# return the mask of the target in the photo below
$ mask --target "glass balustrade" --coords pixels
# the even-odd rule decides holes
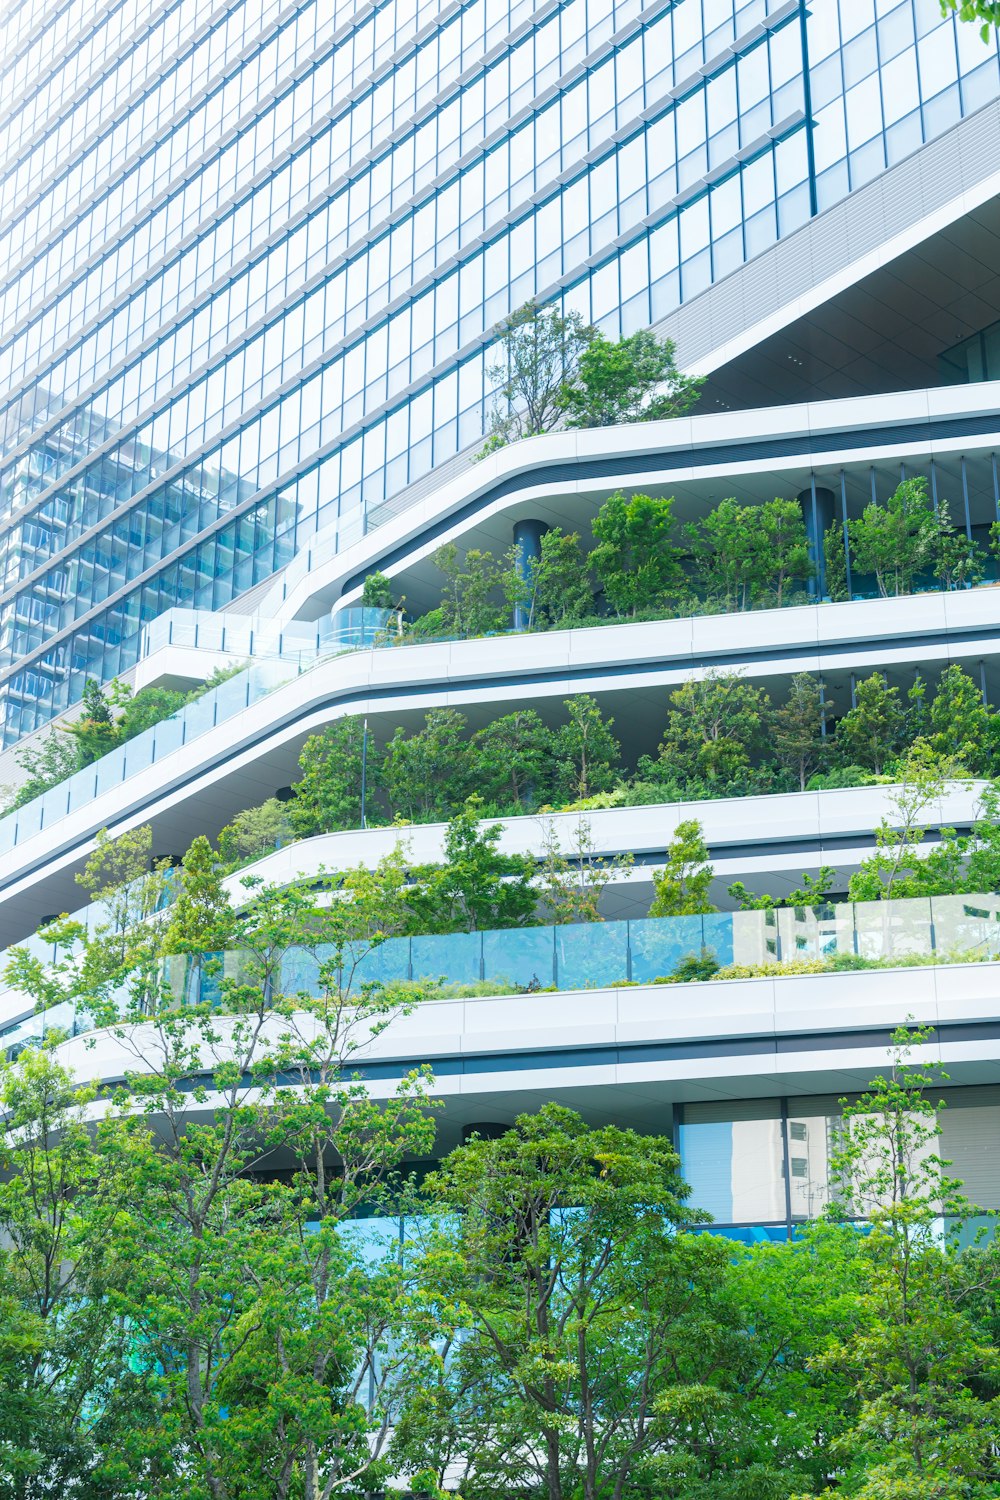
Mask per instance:
[[[348,949],[344,960],[353,994],[368,984],[406,982],[432,986],[491,984],[518,992],[610,988],[671,978],[686,959],[710,956],[721,966],[770,966],[777,977],[783,967],[798,960],[821,960],[843,954],[888,963],[918,959],[941,962],[1000,959],[1000,895],[974,893],[908,900],[658,918],[393,938],[374,948]],[[54,1028],[75,1032],[88,1029],[87,1013],[62,1003],[41,1014],[15,1020],[0,1032],[0,1052],[16,1048]],[[282,992],[306,998],[320,993],[322,966],[332,958],[332,949],[309,951],[292,948],[284,955],[280,979]],[[171,958],[170,985],[184,1003],[218,1003],[221,991],[218,965],[188,964],[183,974]],[[21,946],[44,964],[55,963],[60,952],[36,934]],[[248,979],[238,954],[226,954],[222,972],[225,977]],[[104,918],[97,903],[76,916],[92,932]],[[0,954],[0,976],[5,972],[9,954]]]

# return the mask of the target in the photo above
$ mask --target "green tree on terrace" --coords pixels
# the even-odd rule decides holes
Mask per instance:
[[[532,885],[535,866],[532,856],[502,853],[499,848],[504,832],[502,823],[483,828],[479,817],[480,799],[472,797],[447,827],[443,864],[419,868],[413,872],[413,885],[407,897],[415,933],[469,932],[528,925],[534,920],[537,897]]]
[[[612,610],[621,617],[671,608],[687,589],[683,565],[684,551],[674,544],[673,498],[635,494],[629,499],[619,490],[605,501],[593,522],[593,534],[597,542],[590,559]]]
[[[850,879],[849,894],[851,900],[864,901],[931,894],[931,886],[939,883],[945,864],[945,849],[940,850],[933,866],[927,866],[917,850],[924,838],[931,811],[942,795],[947,779],[954,774],[954,763],[941,758],[926,740],[917,740],[909,747],[898,768],[899,785],[892,795],[889,816],[882,819],[876,830],[876,853],[864,861]],[[959,869],[954,866],[948,870],[949,889],[958,883]]]
[[[877,672],[855,685],[855,704],[837,723],[835,740],[837,752],[845,763],[856,764],[879,775],[899,752],[904,739],[906,724],[906,713],[900,701],[899,688],[889,686],[881,673]]]
[[[507,629],[510,623],[507,606],[503,595],[504,573],[502,564],[488,551],[469,549],[462,556],[454,543],[447,543],[436,550],[432,560],[444,577],[440,609],[441,623],[444,633],[466,638],[486,635]]]
[[[938,529],[934,562],[934,574],[945,591],[978,584],[984,579],[985,561],[982,551],[972,538],[952,523],[947,501],[941,501],[938,513]]]
[[[911,593],[917,575],[934,567],[940,529],[924,477],[901,481],[884,506],[873,500],[864,508],[861,517],[848,521],[848,535],[857,570],[875,576],[880,596],[885,597]]]
[[[564,851],[554,824],[548,825],[543,836],[538,881],[538,897],[544,923],[558,924],[602,921],[600,902],[608,886],[627,875],[634,863],[634,857],[630,852],[609,857],[597,855],[590,822],[580,816],[570,837],[568,852]]]
[[[364,721],[360,716],[350,716],[327,726],[321,733],[307,737],[299,756],[300,777],[294,786],[294,797],[288,805],[288,815],[295,833],[302,837],[361,826],[362,800],[362,770],[366,752]],[[373,734],[367,736],[366,796],[369,811],[379,788],[382,768],[382,756]]]
[[[622,747],[613,733],[614,719],[604,718],[596,701],[589,695],[581,694],[563,702],[568,718],[556,731],[554,737],[554,798],[557,803],[579,801],[611,788],[619,774]]]
[[[272,796],[257,806],[241,811],[219,832],[218,843],[220,857],[227,869],[234,870],[271,852],[295,837],[289,803]]]
[[[540,307],[533,301],[527,302],[497,327],[496,361],[487,370],[494,387],[494,404],[487,439],[480,457],[511,442],[549,431],[558,424],[562,414],[561,397],[567,381],[573,377],[582,354],[596,335],[596,330],[584,324],[578,313],[562,314],[556,307]]]
[[[544,802],[551,777],[554,748],[552,732],[532,709],[517,709],[492,721],[474,734],[471,742],[475,781],[486,803],[520,812]]]
[[[113,710],[113,701],[96,679],[87,678],[81,697],[79,718],[64,727],[64,732],[71,735],[77,747],[78,764],[82,767],[97,760],[121,743],[121,734],[116,725]]]
[[[582,552],[579,535],[575,533],[566,534],[557,526],[542,534],[540,545],[540,557],[529,560],[526,579],[520,581],[520,590],[512,590],[508,584],[508,595],[514,593],[513,603],[519,600],[526,606],[529,629],[564,628],[569,624],[588,618],[594,613],[594,601],[588,561]]]
[[[934,752],[943,759],[951,761],[974,775],[988,775],[992,765],[995,742],[993,718],[983,700],[982,691],[960,666],[953,664],[944,671],[939,680],[937,690],[928,710],[927,737]]]
[[[705,377],[688,377],[677,368],[675,343],[669,338],[659,338],[649,330],[641,330],[617,342],[597,332],[584,347],[577,361],[575,375],[565,382],[557,399],[568,428],[604,427],[626,423],[672,418],[684,414],[698,399]]]
[[[768,694],[738,675],[709,671],[702,678],[684,683],[670,695],[666,729],[659,751],[659,763],[650,763],[650,768],[681,782],[703,781],[709,784],[730,784],[749,774],[753,761],[771,737],[772,711]]]
[[[708,899],[715,869],[708,863],[709,855],[701,824],[696,820],[684,820],[678,824],[673,838],[667,845],[665,867],[653,875],[655,896],[649,912],[650,917],[671,917],[710,913],[719,909]]]
[[[699,521],[688,525],[686,531],[695,565],[697,581],[703,586],[708,600],[726,611],[750,609],[766,588],[772,565],[761,523],[760,508],[751,504],[744,504],[731,497],[721,501]]]
[[[797,500],[777,497],[758,506],[760,526],[765,550],[767,567],[765,587],[779,608],[784,604],[789,586],[793,581],[805,582],[814,576],[815,567],[810,558],[808,541],[802,509]]]
[[[800,673],[793,676],[785,700],[774,712],[774,747],[779,761],[795,775],[800,790],[805,790],[809,778],[821,767],[828,753],[827,737],[824,733],[825,715],[833,706],[825,697],[823,683],[809,673]]]
[[[427,711],[423,729],[410,733],[399,727],[386,747],[383,768],[383,783],[391,803],[398,813],[413,821],[445,820],[462,806],[471,788],[472,767],[466,717],[456,710],[439,708]]]
[[[394,596],[392,581],[387,575],[379,571],[374,571],[365,577],[362,592],[361,601],[362,607],[389,610],[393,608]]]

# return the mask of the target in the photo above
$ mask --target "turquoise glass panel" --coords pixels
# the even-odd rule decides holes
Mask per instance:
[[[628,923],[623,921],[564,926],[555,929],[557,982],[560,989],[591,988],[612,985],[627,979],[628,959]]]
[[[482,935],[478,933],[439,935],[412,938],[412,967],[414,980],[467,984],[479,981],[482,946]]]
[[[643,983],[672,975],[685,957],[699,955],[703,945],[703,916],[696,915],[687,917],[657,918],[635,921],[629,924],[631,955],[631,977],[635,982]]]
[[[522,989],[547,988],[553,985],[553,929],[548,927],[500,931],[488,931],[483,934],[483,953],[484,977],[488,980],[505,981]]]
[[[355,964],[354,985],[398,982],[408,978],[410,940],[406,938],[393,938],[376,947],[352,954]]]
[[[734,914],[720,912],[705,914],[702,919],[703,925],[703,945],[707,952],[713,954],[717,962],[722,966],[728,965],[734,961]]]

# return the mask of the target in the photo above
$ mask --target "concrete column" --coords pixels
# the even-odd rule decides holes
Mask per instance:
[[[541,538],[549,528],[545,523],[531,519],[525,519],[515,522],[513,536],[515,551],[515,564],[519,578],[526,580],[530,577],[530,567],[532,560],[537,561],[541,556]],[[513,623],[515,630],[525,630],[529,622],[529,611],[524,605],[519,604],[515,606]]]
[[[807,582],[810,597],[822,599],[827,593],[825,573],[824,534],[833,522],[835,514],[835,498],[833,492],[827,489],[812,486],[799,494],[798,499],[802,508],[808,542],[809,555],[815,569],[814,577]]]

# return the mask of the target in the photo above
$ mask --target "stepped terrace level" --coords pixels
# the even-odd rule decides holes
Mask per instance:
[[[101,828],[116,833],[150,822],[157,854],[180,855],[198,833],[215,833],[240,810],[259,803],[296,779],[298,751],[308,735],[345,716],[367,715],[372,732],[382,736],[397,725],[413,730],[434,705],[461,708],[472,728],[515,706],[531,705],[555,718],[572,693],[588,693],[613,716],[630,761],[644,750],[655,753],[672,690],[713,668],[742,672],[779,698],[796,672],[821,674],[838,714],[850,708],[853,679],[880,670],[911,684],[918,668],[932,684],[949,663],[963,662],[993,701],[1000,699],[1000,653],[995,626],[995,590],[983,588],[945,594],[763,611],[739,617],[716,616],[350,652],[323,659],[301,673],[278,662],[256,665],[0,821],[5,868],[0,879],[6,940],[15,940],[36,926],[42,915],[77,905],[74,879]]]

